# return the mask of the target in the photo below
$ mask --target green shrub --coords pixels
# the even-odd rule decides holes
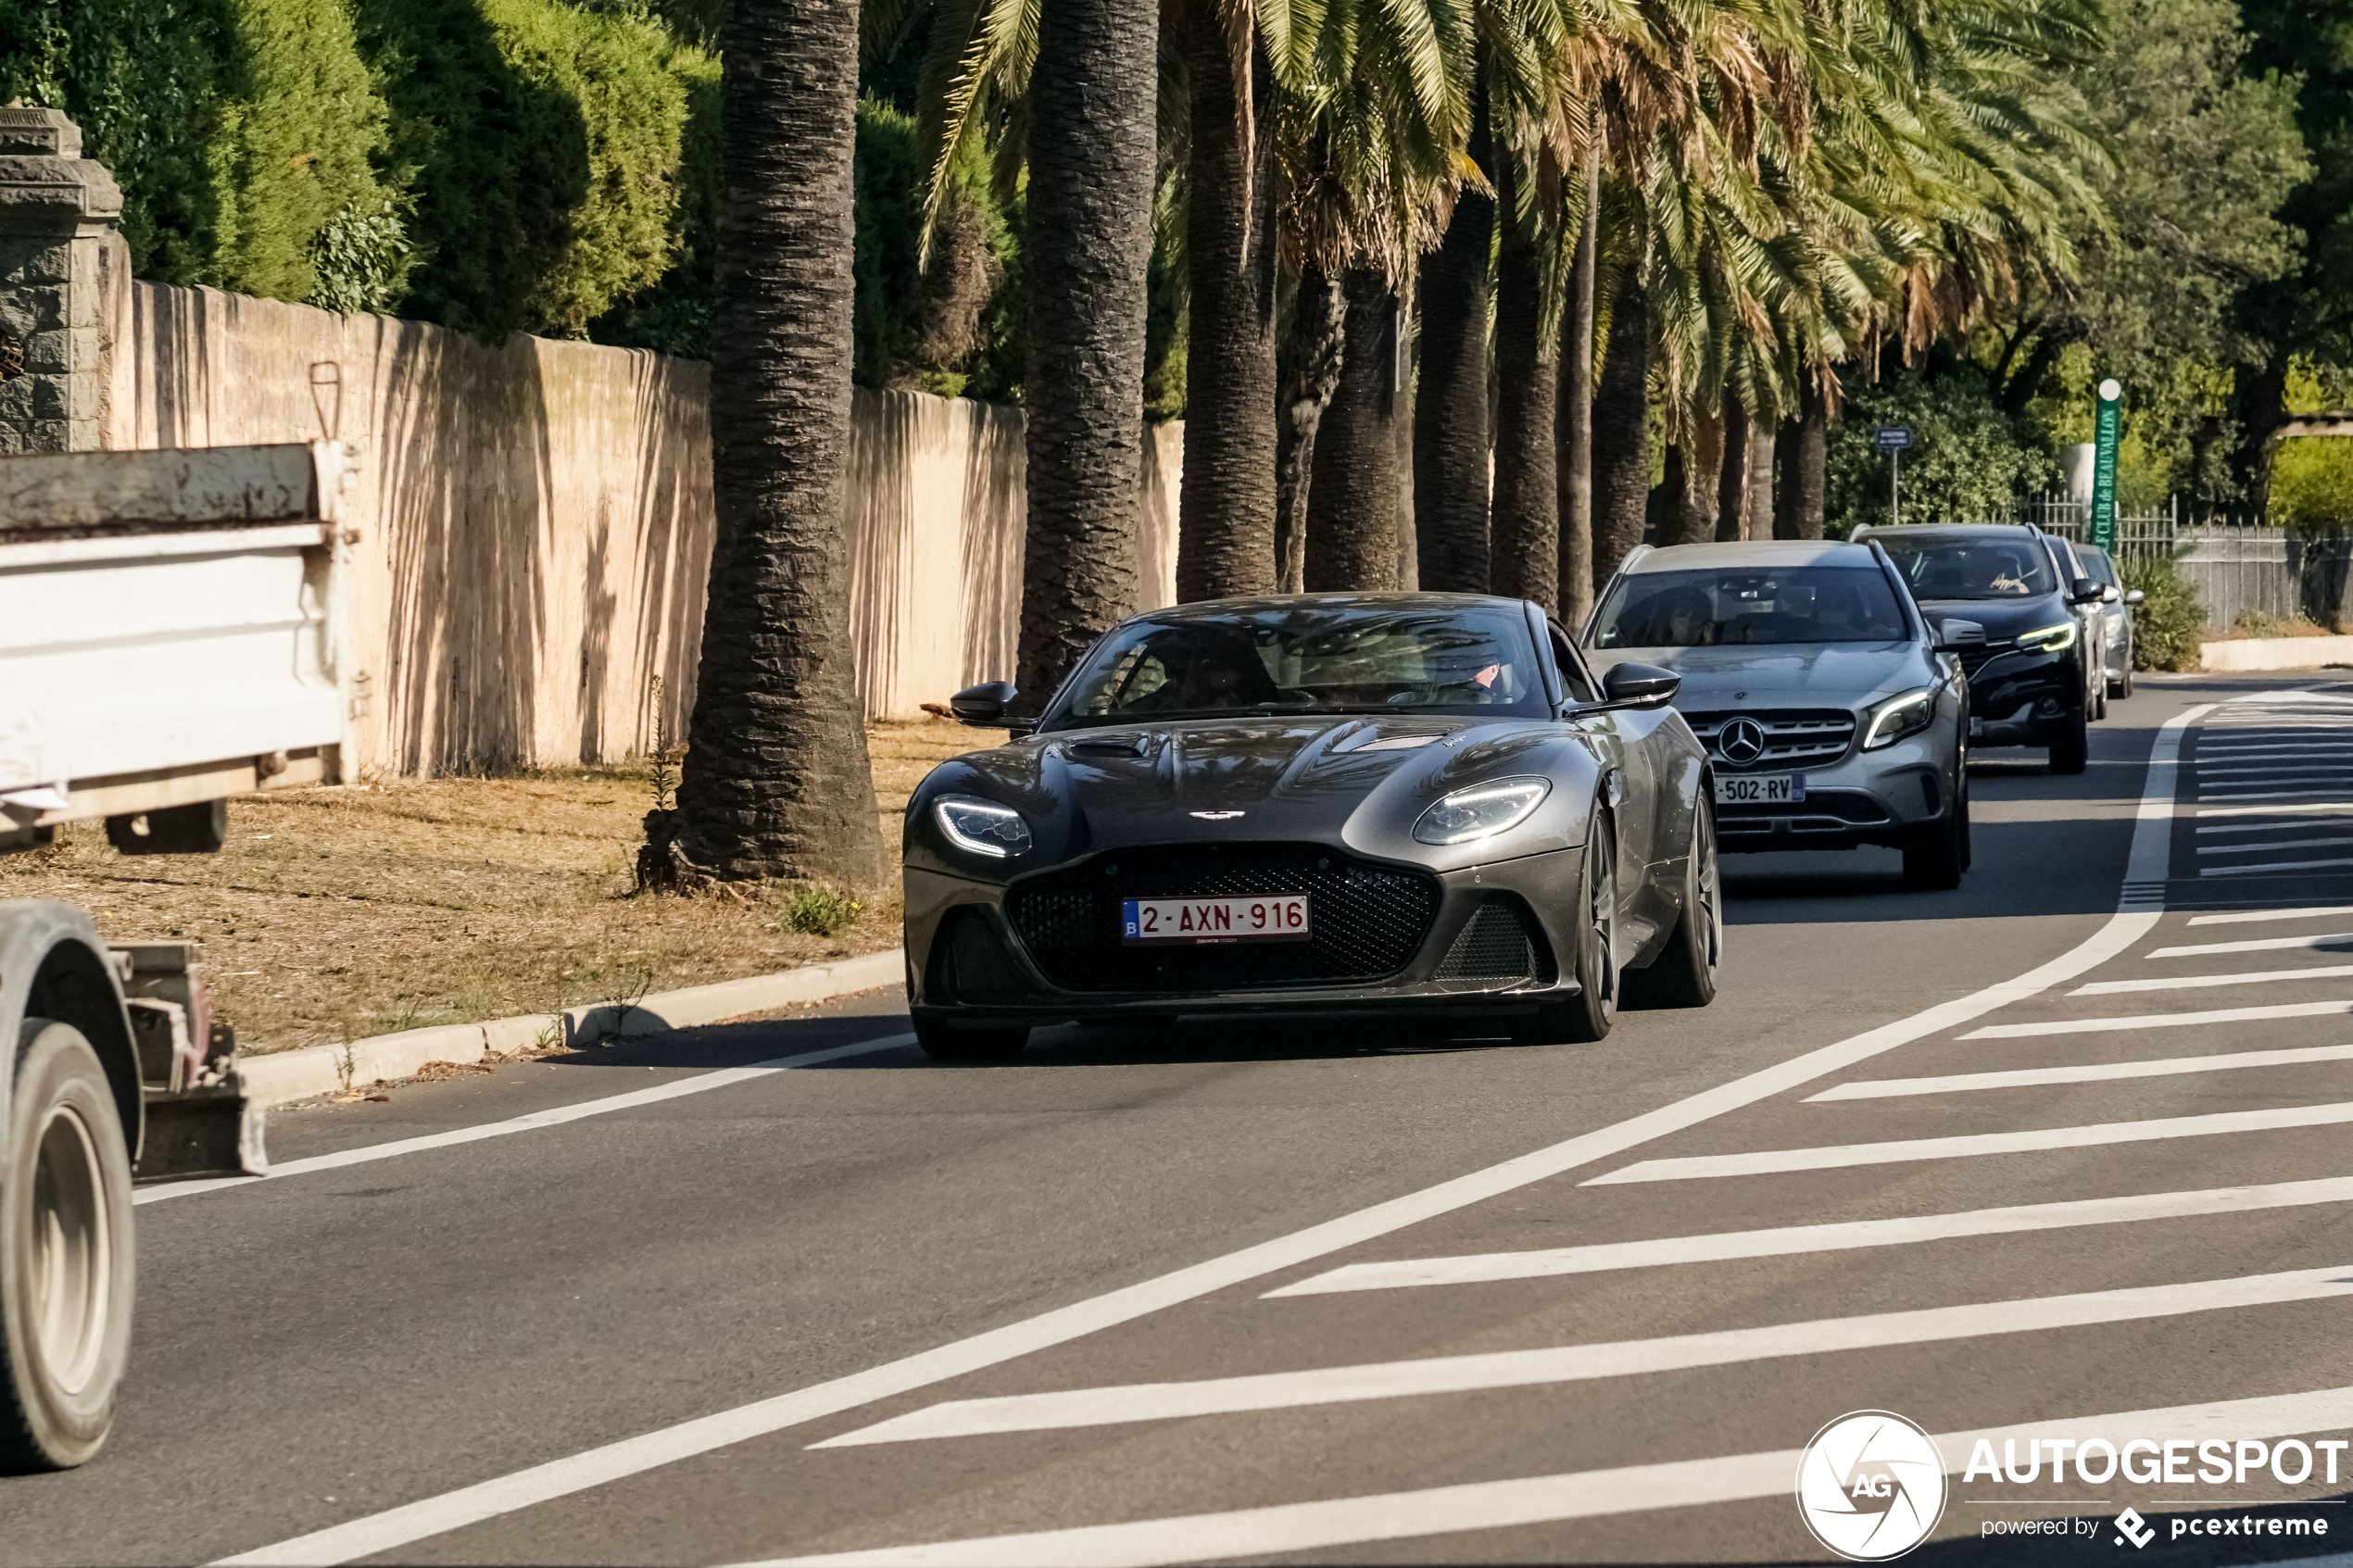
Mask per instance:
[[[820,884],[809,884],[794,887],[786,898],[782,924],[791,932],[831,938],[848,929],[855,921],[862,906],[849,891]]]
[[[1882,424],[1909,426],[1914,445],[1901,455],[1901,517],[1907,522],[1972,522],[2007,519],[2016,498],[2057,480],[2057,465],[2013,427],[1973,367],[1962,367],[1931,378],[1906,374],[1877,385],[1858,383],[1847,386],[1841,422],[1831,431],[1826,458],[1826,514],[1831,532],[1842,538],[1858,524],[1884,525],[1890,521],[1890,460],[1872,447],[1874,430]]]
[[[2140,590],[2145,597],[2133,615],[2135,664],[2144,670],[2182,671],[2195,668],[2199,659],[2199,646],[2207,617],[2195,587],[2179,573],[2171,558],[2154,557],[2125,561],[2122,575],[2126,588]]]

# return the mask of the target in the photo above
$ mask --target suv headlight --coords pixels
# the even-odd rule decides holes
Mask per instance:
[[[2051,654],[2060,653],[2074,646],[2078,635],[2078,622],[2070,621],[2020,633],[2015,641],[2022,650]]]
[[[1526,820],[1549,793],[1550,781],[1537,777],[1515,777],[1472,785],[1449,794],[1428,807],[1417,821],[1413,835],[1418,843],[1448,847],[1490,836],[1510,830]]]
[[[948,795],[934,802],[934,819],[946,837],[960,848],[989,858],[1005,858],[1026,852],[1032,847],[1032,835],[1026,822],[1016,810],[994,802],[969,796]]]
[[[1919,688],[1887,699],[1874,708],[1865,730],[1862,749],[1867,751],[1887,746],[1927,728],[1933,716],[1935,693],[1932,688]]]

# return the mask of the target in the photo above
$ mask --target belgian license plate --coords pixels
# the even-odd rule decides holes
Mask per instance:
[[[1715,778],[1715,798],[1719,803],[1754,804],[1775,804],[1802,802],[1806,799],[1805,774],[1800,771],[1781,774],[1736,775],[1718,774]]]
[[[1312,935],[1310,897],[1304,894],[1239,898],[1133,899],[1123,901],[1123,942],[1126,945],[1202,945],[1265,941],[1307,941]]]

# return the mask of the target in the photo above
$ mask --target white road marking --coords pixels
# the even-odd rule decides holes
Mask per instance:
[[[2353,906],[2314,907],[2237,911],[2193,916],[2186,923],[2193,927],[2219,924],[2260,922],[2287,920],[2353,915]]]
[[[273,1164],[266,1175],[217,1178],[145,1187],[134,1191],[133,1203],[142,1205],[208,1192],[255,1186],[282,1179],[537,1130],[727,1087],[781,1072],[914,1044],[916,1036],[903,1033],[729,1069],[718,1070],[642,1089],[531,1112],[518,1117]]]
[[[1806,1103],[1817,1103],[2164,1076],[2353,1059],[2353,1045],[2337,1045],[1981,1073],[1931,1077],[1849,1081],[1807,1098]]]
[[[1561,1384],[2008,1334],[2040,1332],[2330,1298],[2353,1298],[2353,1269],[2333,1266],[2259,1275],[1906,1311],[1641,1339],[1186,1381],[1092,1387],[937,1403],[810,1446],[818,1449],[1113,1424]]]
[[[1264,1294],[1268,1298],[1534,1279],[1602,1272],[1927,1243],[1959,1238],[2353,1201],[2353,1176],[2274,1184],[2012,1206],[1919,1216],[1751,1230],[1510,1252],[1385,1261],[1345,1265]]]
[[[2288,982],[2353,976],[2353,965],[2322,965],[2297,969],[2238,973],[2135,979],[2088,984],[2067,993],[2070,997]]]
[[[2213,1010],[2184,1013],[2120,1016],[1984,1027],[1959,1036],[1963,1040],[1988,1038],[2019,1038],[2062,1035],[2238,1022],[2267,1019],[2323,1016],[2353,1012],[2353,1000],[2328,1001]]]
[[[770,1560],[737,1568],[1140,1568],[1295,1552],[1756,1499],[1789,1498],[1802,1450],[1791,1449],[1534,1476],[1131,1522]],[[2353,1386],[2298,1394],[2071,1417],[2023,1418],[2012,1426],[1939,1434],[1934,1437],[1949,1474],[1963,1470],[1978,1441],[2068,1433],[2225,1441],[2335,1431],[2353,1424]]]
[[[2196,706],[2162,722],[2153,741],[2117,913],[2079,945],[2014,979],[1944,1003],[1621,1123],[1312,1227],[853,1374],[656,1430],[223,1559],[225,1565],[325,1565],[350,1562],[1041,1350],[1371,1239],[1600,1160],[1773,1097],[1906,1043],[1942,1032],[2082,974],[2133,947],[2162,918],[2182,734],[2216,705]]]
[[[2151,960],[2246,952],[2319,948],[2353,946],[2353,933],[2248,939],[2208,944],[2167,947],[2155,949],[2145,956]]]
[[[2196,811],[2197,818],[2266,815],[2288,815],[2331,813],[2353,811],[2353,802],[2330,801],[2297,805],[2203,807]]]
[[[2336,835],[2312,838],[2224,845],[2202,845],[2196,847],[2196,853],[2201,856],[2219,855],[2243,855],[2274,852],[2284,850],[2353,844],[2353,836]]]
[[[2199,800],[2239,801],[2284,800],[2316,797],[2337,793],[2345,786],[2337,783],[2315,783],[2308,787],[2284,789],[2251,789],[2242,786],[2199,786]]]
[[[1649,1160],[1588,1179],[1583,1185],[1758,1175],[1886,1163],[1980,1157],[2353,1123],[2353,1102],[2333,1103],[2031,1130]]]
[[[2321,869],[2353,865],[2353,858],[2332,858],[2200,868],[2200,877],[2241,876]]]

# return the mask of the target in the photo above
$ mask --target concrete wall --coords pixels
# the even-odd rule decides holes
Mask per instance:
[[[430,325],[130,281],[127,267],[110,266],[101,304],[100,445],[111,449],[316,440],[324,426],[360,447],[365,467],[353,510],[367,529],[352,605],[359,662],[368,678],[360,766],[410,774],[522,761],[549,765],[622,759],[683,732],[692,696],[711,541],[707,366],[643,352],[516,336],[497,346]],[[978,680],[1011,675],[1017,633],[1026,471],[1021,412],[962,400],[860,392],[855,404],[849,529],[853,629],[862,690],[870,714],[902,718]],[[1172,602],[1181,427],[1164,426],[1148,439],[1139,557],[1139,608]],[[332,366],[341,386],[313,387],[313,366]]]

